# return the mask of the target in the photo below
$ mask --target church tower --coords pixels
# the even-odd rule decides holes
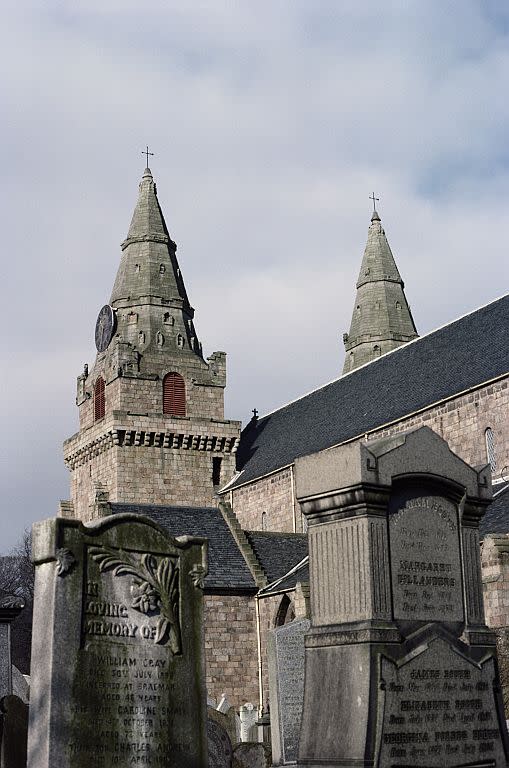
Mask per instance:
[[[224,420],[224,390],[226,383],[226,354],[216,351],[205,361],[194,324],[194,311],[190,304],[176,254],[176,245],[170,236],[158,201],[156,185],[148,166],[141,179],[138,198],[127,237],[122,244],[122,257],[109,303],[100,310],[95,333],[97,357],[90,373],[87,365],[77,381],[77,403],[79,411],[79,432],[64,442],[64,458],[71,474],[71,504],[62,510],[82,520],[101,515],[101,501],[187,506],[211,506],[216,489],[235,472],[235,454],[240,434],[240,422]]]
[[[374,210],[368,232],[368,238],[357,283],[357,292],[349,334],[343,336],[346,353],[343,370],[344,374],[396,348],[418,336],[411,312],[404,293],[404,284],[401,278],[385,234],[378,211]]]

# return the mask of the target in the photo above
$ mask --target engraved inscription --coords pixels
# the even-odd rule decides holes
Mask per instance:
[[[309,629],[310,624],[309,620],[302,620],[293,622],[276,630],[274,634],[275,642],[276,667],[275,672],[277,691],[278,720],[280,732],[281,752],[284,763],[296,762],[298,757],[300,727],[302,715],[304,688],[304,638]]]
[[[193,678],[186,679],[192,673],[180,650],[178,558],[119,550],[109,547],[89,547],[87,554],[87,570],[83,593],[82,640],[77,656],[69,733],[66,741],[71,768],[101,768],[139,766],[154,768],[186,765],[196,750],[196,736],[193,732],[193,697],[181,694],[194,688]],[[162,627],[161,620],[169,623]]]
[[[392,583],[394,599],[394,615],[396,619],[436,621],[462,621],[464,617],[462,591],[460,549],[457,515],[454,505],[445,498],[428,496],[409,499],[402,503],[389,517]]]
[[[399,668],[389,659],[383,658],[381,672],[381,694],[384,698],[384,721],[381,739],[379,765],[449,768],[465,765],[501,767],[506,765],[496,713],[493,689],[495,674],[494,662],[491,657],[481,668],[458,654],[443,639],[436,639],[418,655]]]

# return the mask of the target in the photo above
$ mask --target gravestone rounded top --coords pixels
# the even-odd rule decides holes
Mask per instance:
[[[216,720],[209,717],[207,721],[207,731],[209,764],[209,768],[231,768],[233,750],[231,742],[227,732]]]

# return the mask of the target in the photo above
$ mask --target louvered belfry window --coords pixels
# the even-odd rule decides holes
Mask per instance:
[[[186,415],[185,383],[183,378],[179,373],[171,372],[164,377],[163,384],[163,413],[173,415],[182,416]]]
[[[100,376],[97,380],[94,387],[94,417],[96,421],[104,417],[105,413],[105,384],[104,380]]]

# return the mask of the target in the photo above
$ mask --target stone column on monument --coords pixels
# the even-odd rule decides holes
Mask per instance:
[[[478,524],[491,497],[490,469],[474,470],[452,453],[446,442],[426,427],[375,442],[342,446],[296,460],[296,493],[308,523],[310,572],[311,628],[306,638],[304,703],[298,764],[307,768],[390,768],[397,766],[452,768],[462,765],[501,768],[507,765],[508,740],[500,691],[494,634],[485,626],[481,587]]]

